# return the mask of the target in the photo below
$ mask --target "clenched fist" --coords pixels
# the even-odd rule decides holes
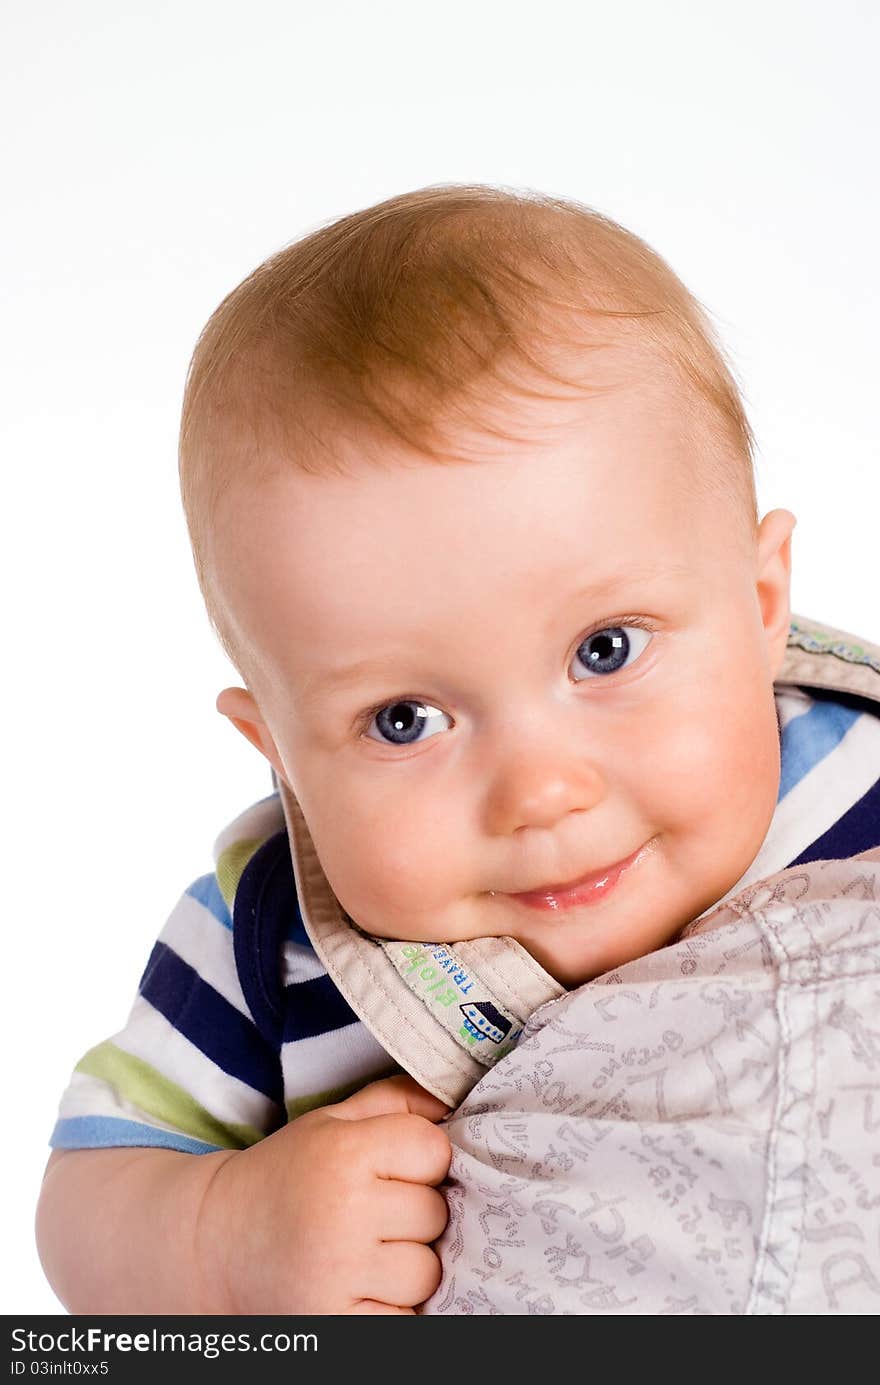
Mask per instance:
[[[440,1262],[430,1246],[447,1223],[446,1203],[436,1187],[446,1175],[451,1157],[449,1139],[437,1124],[449,1109],[409,1077],[399,1076],[371,1084],[347,1100],[306,1114],[246,1150],[200,1157],[206,1180],[196,1225],[195,1260],[207,1311],[234,1314],[408,1314],[435,1291],[440,1279]]]

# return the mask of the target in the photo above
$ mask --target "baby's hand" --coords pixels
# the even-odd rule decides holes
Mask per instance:
[[[197,1223],[195,1254],[210,1311],[235,1314],[407,1314],[432,1294],[440,1281],[440,1262],[430,1246],[447,1224],[446,1202],[436,1188],[448,1170],[452,1150],[445,1132],[436,1125],[449,1109],[407,1076],[375,1082],[344,1102],[307,1113],[247,1150],[202,1158],[216,1162],[206,1184]]]

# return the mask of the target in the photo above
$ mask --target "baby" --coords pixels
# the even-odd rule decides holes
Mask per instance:
[[[490,188],[449,186],[403,195],[318,230],[265,262],[219,306],[198,342],[186,388],[181,437],[182,489],[200,583],[213,624],[246,685],[221,691],[216,705],[270,762],[279,791],[222,844],[217,873],[191,886],[154,952],[127,1030],[83,1059],[65,1097],[37,1216],[39,1248],[48,1277],[72,1312],[410,1313],[437,1288],[449,1144],[440,1121],[486,1068],[481,1049],[505,1050],[536,1006],[670,942],[745,876],[768,835],[780,788],[780,727],[773,690],[790,631],[790,511],[756,515],[749,428],[734,383],[702,312],[666,264],[632,234],[577,203]],[[274,889],[286,900],[287,936],[245,936]],[[437,1029],[408,1023],[407,997]]]

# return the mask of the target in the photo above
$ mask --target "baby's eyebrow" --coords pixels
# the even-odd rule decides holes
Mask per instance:
[[[372,677],[387,675],[394,676],[394,667],[392,661],[388,659],[377,660],[365,659],[350,665],[327,671],[321,676],[310,679],[302,695],[307,700],[316,696],[334,692]]]
[[[648,581],[655,581],[660,578],[686,576],[692,573],[693,569],[689,564],[677,562],[671,563],[658,563],[628,564],[617,571],[584,586],[579,587],[573,592],[571,600],[596,600],[604,596],[615,597]],[[602,612],[607,615],[611,612]]]
[[[572,602],[582,600],[595,600],[604,595],[619,595],[649,580],[654,581],[662,577],[683,576],[691,573],[691,567],[682,563],[663,563],[659,564],[630,564],[616,572],[575,590],[570,598]],[[394,657],[387,656],[379,659],[363,659],[352,664],[328,670],[309,679],[300,696],[306,701],[335,692],[367,679],[384,676],[394,678],[397,674]]]

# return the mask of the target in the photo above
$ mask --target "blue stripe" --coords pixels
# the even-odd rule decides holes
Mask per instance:
[[[228,907],[219,888],[215,874],[209,874],[199,878],[188,887],[185,893],[195,899],[211,912],[214,917],[225,927],[231,930],[232,922]]]
[[[181,1134],[148,1126],[132,1120],[101,1116],[84,1116],[58,1120],[49,1142],[51,1147],[59,1149],[94,1148],[105,1148],[121,1146],[150,1146],[172,1149],[187,1153],[200,1154],[215,1152],[222,1147],[203,1142]]]
[[[806,848],[790,865],[794,866],[812,861],[847,858],[880,845],[880,779],[872,788],[859,800],[827,831]]]
[[[205,1055],[226,1073],[235,1077],[279,1104],[283,1101],[283,1082],[278,1053],[267,1044],[251,1021],[206,982],[166,944],[156,942],[139,987],[140,994]]]
[[[862,714],[838,703],[817,701],[810,710],[796,717],[783,728],[781,751],[781,774],[778,801],[782,800],[816,765],[835,749]]]
[[[286,1043],[332,1031],[360,1021],[336,987],[330,976],[326,975],[290,985],[285,990],[286,1003],[283,1036],[282,1042]]]

